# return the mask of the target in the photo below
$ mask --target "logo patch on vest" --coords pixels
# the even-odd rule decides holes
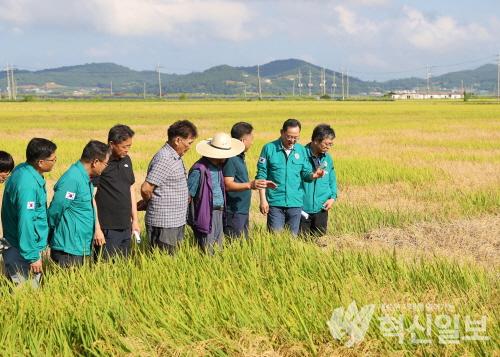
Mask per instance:
[[[35,208],[35,203],[34,201],[31,201],[27,202],[27,209],[30,210],[34,210]]]
[[[65,198],[69,200],[74,200],[76,196],[76,194],[72,192],[68,192],[70,191],[66,192]]]
[[[123,166],[128,168],[130,166],[127,164],[123,164],[125,165]]]
[[[297,153],[294,154],[295,159],[299,159],[300,157],[301,156]]]
[[[258,162],[264,164],[266,162],[266,158],[262,157],[259,157],[258,161],[260,161]]]

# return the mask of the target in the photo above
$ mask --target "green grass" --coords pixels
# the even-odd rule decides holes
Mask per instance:
[[[498,317],[499,305],[498,266],[465,265],[430,255],[420,259],[390,251],[322,250],[315,245],[291,239],[287,235],[272,236],[265,232],[254,193],[251,215],[253,244],[233,244],[215,257],[201,256],[189,238],[179,256],[137,254],[129,261],[88,266],[80,270],[62,271],[52,266],[47,267],[44,286],[37,292],[24,287],[12,293],[5,280],[0,280],[0,355],[262,355],[273,351],[280,355],[387,355],[491,355],[498,351]],[[218,131],[228,131],[233,123],[244,120],[253,123],[256,141],[246,157],[251,177],[255,174],[255,167],[262,145],[278,137],[281,124],[286,118],[295,117],[302,121],[301,143],[306,144],[315,125],[326,122],[334,127],[337,134],[332,151],[338,176],[339,198],[330,215],[329,235],[341,240],[344,235],[361,237],[378,228],[403,227],[424,222],[444,222],[500,213],[500,123],[500,105],[456,102],[317,102],[313,101],[257,102],[140,102],[71,101],[63,102],[0,103],[0,149],[12,152],[17,163],[23,161],[25,147],[30,138],[37,136],[53,139],[58,145],[58,160],[54,171],[46,176],[49,198],[56,180],[80,156],[82,148],[89,139],[105,140],[110,127],[117,123],[129,124],[136,132],[131,153],[138,185],[143,181],[150,159],[165,142],[167,126],[179,119],[191,119],[199,128],[201,140]],[[453,304],[461,317],[487,315],[489,342],[462,342],[457,345],[439,345],[434,328],[432,345],[419,346],[382,336],[375,325],[382,312],[378,307],[364,342],[352,349],[333,339],[326,324],[334,308],[348,305],[355,299],[358,305],[392,303],[434,303]],[[184,158],[187,168],[199,157],[193,148]],[[403,316],[408,324],[413,315],[406,311]]]
[[[244,339],[264,340],[260,353],[271,350],[279,350],[285,354],[328,354],[337,349],[345,349],[342,344],[333,340],[326,325],[334,308],[347,305],[354,299],[360,307],[366,304],[379,304],[365,339],[353,352],[374,354],[400,350],[411,356],[423,348],[412,344],[408,337],[401,347],[395,338],[388,338],[381,335],[377,322],[381,315],[380,304],[395,303],[421,303],[454,304],[457,314],[478,317],[485,313],[489,319],[487,334],[493,339],[487,343],[463,342],[455,346],[439,346],[434,330],[434,343],[424,348],[427,354],[486,354],[498,348],[497,300],[498,284],[495,274],[476,267],[465,267],[442,259],[407,261],[389,252],[379,255],[350,251],[321,251],[309,243],[304,243],[285,236],[272,236],[259,231],[251,244],[233,244],[214,257],[201,256],[194,247],[187,244],[176,258],[156,253],[149,255],[139,254],[129,261],[88,266],[80,270],[59,271],[54,266],[46,278],[44,288],[37,291],[24,287],[11,294],[6,286],[0,287],[2,306],[0,321],[0,338],[4,355],[101,355],[146,354],[229,355],[250,353],[245,348]],[[408,323],[414,317],[410,311],[404,314]]]

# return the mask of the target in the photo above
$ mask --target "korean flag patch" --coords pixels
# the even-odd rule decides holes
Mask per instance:
[[[71,192],[67,191],[69,192],[66,192],[65,198],[69,200],[74,200],[76,195],[74,194],[76,193]]]
[[[266,158],[262,157],[259,157],[258,161],[260,161],[258,162],[264,164],[266,162]]]
[[[301,156],[297,153],[294,154],[295,159],[297,159],[297,161],[300,157]]]
[[[34,201],[31,201],[27,202],[27,209],[30,210],[34,210],[35,208],[35,203]]]

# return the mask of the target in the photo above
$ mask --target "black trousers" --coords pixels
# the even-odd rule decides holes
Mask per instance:
[[[112,229],[104,229],[103,231],[105,238],[106,244],[100,247],[96,247],[95,252],[95,257],[97,260],[100,256],[105,260],[109,260],[115,256],[120,255],[126,257],[129,255],[131,247],[131,228],[127,229],[122,229],[118,230]]]
[[[325,235],[327,230],[328,216],[328,211],[321,210],[319,213],[309,214],[308,220],[301,216],[300,227],[299,232],[301,236],[308,236],[319,237]]]
[[[66,268],[74,266],[82,266],[84,262],[84,256],[79,256],[70,254],[63,251],[51,249],[50,253],[51,257],[52,260],[60,266],[64,268]]]

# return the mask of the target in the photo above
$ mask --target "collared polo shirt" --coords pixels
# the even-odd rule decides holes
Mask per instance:
[[[82,256],[87,256],[91,254],[91,246],[94,234],[95,220],[95,213],[93,205],[93,191],[94,187],[85,168],[81,162],[77,160],[61,177],[57,182],[54,188],[54,196],[49,208],[50,244],[52,249],[59,250],[73,255]]]
[[[223,170],[223,177],[233,177],[235,183],[245,183],[249,182],[248,172],[245,160],[245,152],[239,155],[228,159],[225,164]],[[248,214],[249,212],[251,201],[251,190],[244,190],[246,191],[234,192],[226,192],[227,211],[233,213]]]
[[[186,221],[188,202],[188,191],[186,171],[182,160],[176,151],[167,143],[154,156],[149,165],[147,173],[146,181],[155,186],[152,197],[148,203],[145,220],[148,226],[167,228],[176,228],[185,225]]]
[[[313,155],[309,143],[305,148],[310,165],[316,169],[321,166],[323,166],[326,174],[322,177],[317,179],[312,182],[304,182],[304,193],[305,191],[303,210],[306,212],[311,214],[320,212],[323,208],[323,204],[330,198],[337,199],[337,186],[335,169],[332,157],[328,153],[317,156]]]
[[[40,259],[40,253],[46,247],[48,234],[47,209],[47,200],[46,195],[45,180],[42,175],[35,170],[32,165],[26,163],[22,163],[15,168],[5,184],[2,202],[2,210],[1,214],[4,237],[10,245],[19,250],[20,254],[23,258],[31,263]]]
[[[95,196],[100,226],[104,229],[111,229],[122,230],[131,228],[131,217],[132,211],[131,192],[130,190],[135,181],[132,162],[128,155],[123,158],[110,159],[107,166],[100,176],[95,178],[92,183],[98,188]]]
[[[297,143],[293,147],[289,155],[286,154],[280,138],[265,145],[262,150],[258,161],[256,179],[264,179],[273,181],[279,186],[275,189],[266,189],[266,196],[270,206],[283,207],[302,207],[304,191],[303,186],[303,181],[311,181],[312,168],[306,158],[306,152],[303,146]]]

